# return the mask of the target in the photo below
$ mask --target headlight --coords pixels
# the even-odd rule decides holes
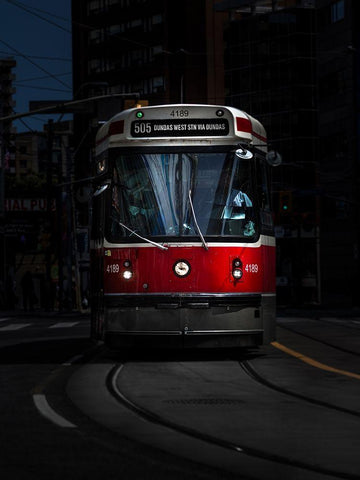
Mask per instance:
[[[241,269],[237,268],[232,271],[233,278],[234,277],[236,279],[241,279],[243,274]]]
[[[173,266],[173,270],[176,276],[177,275],[179,277],[185,277],[190,274],[191,269],[190,264],[185,260],[178,260]]]
[[[126,280],[130,280],[131,279],[133,275],[132,271],[128,270],[125,270],[122,275],[124,276],[122,277]]]
[[[237,280],[241,279],[243,275],[242,267],[242,263],[240,259],[239,258],[235,258],[232,262],[232,276]]]

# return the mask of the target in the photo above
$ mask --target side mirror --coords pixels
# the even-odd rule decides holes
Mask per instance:
[[[95,197],[103,193],[109,186],[108,182],[107,184],[102,185],[97,188],[93,194],[93,197]]]
[[[282,163],[282,159],[281,155],[277,152],[273,150],[270,150],[266,155],[266,160],[270,166],[278,166]]]
[[[253,153],[245,148],[241,146],[239,146],[235,152],[236,156],[237,156],[242,159],[249,159],[253,158]]]

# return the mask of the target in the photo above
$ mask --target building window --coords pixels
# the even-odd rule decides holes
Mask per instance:
[[[142,48],[137,50],[133,50],[129,52],[129,54],[130,62],[131,66],[139,65],[143,64],[143,57],[144,57]]]
[[[331,23],[335,23],[344,19],[345,15],[345,11],[344,0],[339,0],[337,1],[331,5]]]
[[[163,23],[163,16],[160,12],[160,14],[156,14],[151,17],[151,24],[154,25],[158,25],[162,23]]]
[[[117,84],[119,85],[114,85],[109,88],[109,93],[112,94],[123,93],[127,93],[128,89],[126,84]]]
[[[97,44],[103,41],[103,30],[99,29],[94,29],[96,30],[91,30],[88,35],[89,43],[90,44]]]
[[[96,14],[102,11],[103,9],[103,2],[100,0],[91,0],[87,5],[87,15]]]
[[[105,72],[111,70],[115,68],[114,62],[115,61],[110,58],[97,58],[89,60],[88,65],[88,73],[91,74]]]
[[[148,93],[146,81],[140,80],[140,81],[133,84],[132,85],[132,92],[136,92],[142,95]]]
[[[337,95],[345,94],[346,88],[346,82],[345,71],[341,70],[333,72],[328,74],[320,79],[320,97],[323,101],[331,97],[337,98]]]
[[[131,20],[130,24],[130,28],[133,28],[142,27],[142,19],[140,18],[135,19]]]
[[[19,165],[21,170],[27,170],[28,166],[28,163],[26,159],[20,159]]]
[[[89,0],[87,4],[87,15],[92,15],[100,13],[104,13],[108,11],[110,6],[118,4],[120,0]]]
[[[158,76],[150,79],[149,89],[151,93],[160,93],[165,91],[165,80],[163,76]]]
[[[150,47],[149,56],[149,60],[152,61],[153,61],[155,56],[162,54],[164,52],[163,47],[162,45],[155,45],[157,46]]]
[[[113,36],[111,35],[116,35],[120,33],[121,33],[122,29],[121,25],[117,24],[115,25],[110,25],[108,28],[108,35]]]
[[[94,73],[96,73],[100,71],[100,61],[97,59],[93,59],[88,62],[88,72],[89,74]]]

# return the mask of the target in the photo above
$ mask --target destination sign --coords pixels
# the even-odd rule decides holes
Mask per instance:
[[[143,120],[136,120],[131,123],[131,135],[136,138],[153,137],[179,137],[202,136],[225,136],[229,134],[229,124],[227,119],[219,118],[213,119],[175,119]]]

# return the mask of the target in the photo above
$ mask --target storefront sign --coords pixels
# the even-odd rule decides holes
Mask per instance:
[[[47,212],[47,200],[43,198],[22,198],[18,199],[6,198],[5,201],[5,211],[10,212]],[[51,203],[51,209],[53,212],[56,208],[55,200],[53,199]]]

